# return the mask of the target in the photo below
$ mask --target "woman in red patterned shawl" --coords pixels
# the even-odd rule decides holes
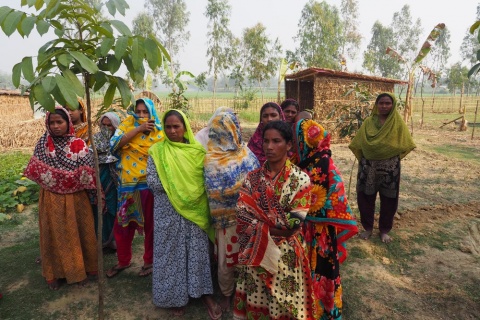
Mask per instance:
[[[67,283],[79,283],[83,286],[87,280],[87,275],[97,275],[96,237],[94,227],[94,221],[90,199],[95,199],[96,188],[92,154],[84,141],[75,137],[73,124],[70,119],[68,111],[62,107],[56,107],[55,113],[48,112],[46,116],[46,126],[47,130],[37,143],[33,154],[23,175],[41,185],[39,200],[39,218],[42,273],[46,280],[50,289],[57,290],[60,284],[59,279],[65,279]]]
[[[311,267],[317,314],[315,319],[340,319],[342,314],[342,289],[339,269],[340,265],[347,257],[345,241],[350,238],[358,232],[356,221],[346,198],[343,181],[340,174],[331,157],[330,144],[330,135],[323,127],[313,120],[302,119],[295,124],[294,145],[296,152],[294,162],[310,176],[312,187],[311,205],[303,228]]]
[[[239,247],[238,262],[239,270],[234,305],[234,319],[313,319],[313,297],[309,264],[303,245],[301,226],[310,206],[310,180],[306,174],[288,160],[287,153],[292,146],[292,136],[291,125],[282,121],[274,121],[266,124],[263,135],[263,147],[267,160],[262,167],[249,173],[240,191],[236,210]]]

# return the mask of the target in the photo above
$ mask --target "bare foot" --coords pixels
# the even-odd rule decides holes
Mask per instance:
[[[60,285],[60,283],[58,279],[53,279],[55,280],[47,281],[48,288],[51,290],[56,291],[59,289]]]
[[[176,317],[180,317],[184,315],[185,313],[185,308],[183,307],[173,307],[171,308],[172,314]]]
[[[222,297],[219,304],[223,312],[229,312],[230,310],[230,304],[231,296],[222,296]]]
[[[380,238],[383,243],[390,243],[392,240],[392,238],[386,233],[380,233]]]
[[[372,230],[367,230],[363,231],[363,232],[359,234],[359,238],[364,239],[362,240],[366,240],[370,238],[372,234]]]

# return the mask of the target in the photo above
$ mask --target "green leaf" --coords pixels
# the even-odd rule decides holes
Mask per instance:
[[[26,36],[29,36],[32,30],[35,25],[35,23],[37,20],[38,19],[34,16],[29,16],[22,20],[21,27],[21,29]]]
[[[12,80],[13,84],[17,89],[20,85],[21,73],[22,69],[22,62],[15,64],[12,70]]]
[[[106,91],[105,95],[104,96],[104,106],[108,106],[107,107],[111,105],[115,94],[116,88],[117,88],[116,83],[111,83]]]
[[[56,84],[55,78],[52,76],[45,76],[47,77],[43,78],[42,83],[43,86],[45,91],[49,93],[51,93],[54,88],[55,88]]]
[[[479,72],[480,68],[480,63],[478,63],[472,67],[469,71],[468,74],[468,78],[471,78],[469,77],[474,76]]]
[[[475,31],[480,25],[480,20],[478,20],[470,27],[469,31],[472,35]]]
[[[63,37],[64,33],[65,33],[63,29],[59,29],[55,28],[54,30],[55,36],[56,34],[58,38],[59,38]]]
[[[84,69],[93,74],[99,71],[99,70],[96,64],[86,56],[82,53],[77,51],[71,51],[70,53],[80,64]]]
[[[47,22],[43,20],[37,20],[36,24],[36,28],[38,32],[40,35],[41,36],[46,33],[47,33],[50,26],[51,25]]]
[[[55,77],[56,82],[59,89],[63,96],[66,101],[66,105],[71,107],[75,107],[78,105],[78,101],[77,97],[73,88],[73,84],[68,80],[61,75],[57,74]]]
[[[21,11],[12,10],[14,11],[10,12],[3,22],[2,24],[2,28],[4,32],[7,36],[10,36],[17,28],[17,26],[25,14]]]
[[[104,37],[102,40],[100,47],[100,53],[102,57],[106,56],[114,44],[115,40],[114,38],[110,38]]]
[[[113,55],[109,55],[107,58],[107,63],[108,71],[112,74],[114,74],[120,68],[121,64],[121,60],[115,59],[117,58]]]
[[[67,69],[64,69],[62,73],[65,78],[72,83],[72,88],[77,96],[83,97],[85,93],[85,89],[82,83],[78,78],[71,70]]]
[[[119,60],[122,58],[126,51],[128,44],[128,37],[124,36],[122,36],[117,39],[115,47],[115,57]]]
[[[59,0],[50,0],[47,2],[47,6],[45,10],[45,16],[48,18],[52,17],[55,15],[55,11],[60,3],[59,4]]]
[[[168,52],[164,46],[153,36],[149,36],[149,38],[156,42],[158,47],[162,52],[164,57],[162,57],[162,63],[165,60],[169,62],[171,62],[171,58]]]
[[[146,57],[149,67],[153,70],[154,70],[161,65],[162,61],[161,54],[160,50],[154,41],[149,38],[146,38],[144,42]]]
[[[116,8],[115,4],[113,0],[110,0],[106,2],[106,6],[110,15],[114,16],[116,12]]]
[[[100,25],[101,29],[102,28],[106,30],[100,33],[105,34],[105,32],[108,32],[108,35],[105,36],[112,37],[113,37],[113,29],[110,23],[106,22],[102,22]]]
[[[113,30],[110,25],[106,24],[110,28],[106,28],[102,26],[95,25],[91,25],[91,28],[98,33],[107,37],[113,37]]]
[[[101,72],[97,72],[93,77],[95,80],[95,84],[93,88],[94,93],[95,92],[99,90],[104,86],[107,81],[107,77],[106,77],[105,73]]]
[[[23,6],[27,5],[27,0],[21,0],[21,6]]]
[[[57,84],[52,91],[51,92],[51,93],[55,99],[60,105],[65,106],[66,106],[67,103],[65,99],[62,94],[62,93],[59,88]]]
[[[132,36],[132,34],[130,30],[122,21],[116,20],[110,20],[111,25],[120,32],[120,34],[127,36]]]
[[[13,9],[7,6],[4,6],[0,7],[0,25],[2,25],[5,19],[13,10]]]
[[[138,37],[133,38],[132,47],[132,60],[133,66],[135,69],[139,69],[143,64],[143,60],[145,55],[145,51],[144,44],[142,39]]]
[[[37,0],[27,0],[27,3],[29,7],[31,7],[35,5],[36,1]]]
[[[68,67],[73,60],[74,60],[72,56],[68,53],[64,53],[66,54],[61,54],[58,56],[57,57],[57,62],[61,65],[67,67]]]
[[[118,88],[120,92],[122,99],[122,104],[124,107],[128,107],[129,105],[134,104],[134,98],[132,93],[127,83],[123,78],[117,77],[118,84]]]
[[[44,5],[44,0],[37,0],[35,4],[35,8],[37,11],[41,9],[40,8]]]
[[[119,0],[114,0],[116,7],[116,8],[121,15],[124,16],[125,16],[125,8],[126,10],[125,4],[127,4],[123,1]],[[127,6],[128,8],[128,3]]]
[[[35,78],[34,72],[33,70],[32,57],[26,57],[22,59],[22,72],[24,76],[24,77],[28,82],[32,82]]]
[[[43,86],[40,84],[36,84],[33,89],[33,93],[35,98],[43,108],[49,111],[54,111],[55,107],[55,102],[51,95],[45,91]]]

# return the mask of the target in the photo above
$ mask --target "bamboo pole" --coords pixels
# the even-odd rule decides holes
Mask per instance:
[[[476,128],[477,115],[479,103],[478,99],[477,102],[475,112],[474,121],[472,131],[471,141],[472,140],[474,139],[475,126]]]
[[[462,83],[462,87],[461,92],[460,102],[458,112],[461,113],[462,113],[463,98],[464,92],[464,83]]]

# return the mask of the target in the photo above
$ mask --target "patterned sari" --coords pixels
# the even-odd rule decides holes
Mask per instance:
[[[313,301],[309,262],[303,247],[300,224],[305,219],[310,203],[310,182],[308,176],[288,160],[283,169],[276,177],[271,177],[266,165],[249,173],[240,191],[240,195],[237,206],[237,231],[239,235],[239,274],[235,296],[234,309],[234,319],[313,319]],[[292,236],[288,237],[270,236],[270,228],[276,228],[286,230],[296,230]]]
[[[70,118],[67,133],[62,136],[54,136],[49,127],[49,118],[52,113],[48,112],[45,119],[47,130],[37,143],[33,155],[24,172],[24,176],[40,184],[39,207],[40,246],[42,266],[42,274],[48,282],[63,278],[69,283],[79,282],[85,279],[88,273],[97,273],[96,241],[93,217],[90,200],[87,191],[95,196],[96,184],[92,154],[84,141],[74,136],[73,125]],[[69,113],[62,106],[55,109],[60,110],[69,118]]]
[[[163,132],[159,117],[157,115],[153,101],[146,98],[142,98],[150,114],[150,118],[139,118],[134,112],[133,108],[129,111],[129,115],[118,127],[110,141],[112,152],[118,154],[121,160],[117,162],[117,169],[119,177],[118,196],[118,222],[120,226],[127,227],[132,222],[137,223],[140,232],[144,225],[144,220],[141,202],[141,191],[149,189],[146,182],[146,171],[148,156],[148,151],[151,146],[163,139]],[[138,134],[120,149],[118,146],[123,136],[149,119],[155,120],[155,129],[148,133]]]
[[[310,177],[313,186],[311,205],[304,227],[305,236],[312,274],[315,297],[318,311],[317,319],[340,319],[342,312],[342,289],[339,269],[340,265],[347,257],[345,242],[359,231],[346,197],[342,178],[331,157],[330,144],[330,136],[324,128],[313,120],[302,119],[296,123],[294,135],[294,147],[296,151],[295,161]]]

